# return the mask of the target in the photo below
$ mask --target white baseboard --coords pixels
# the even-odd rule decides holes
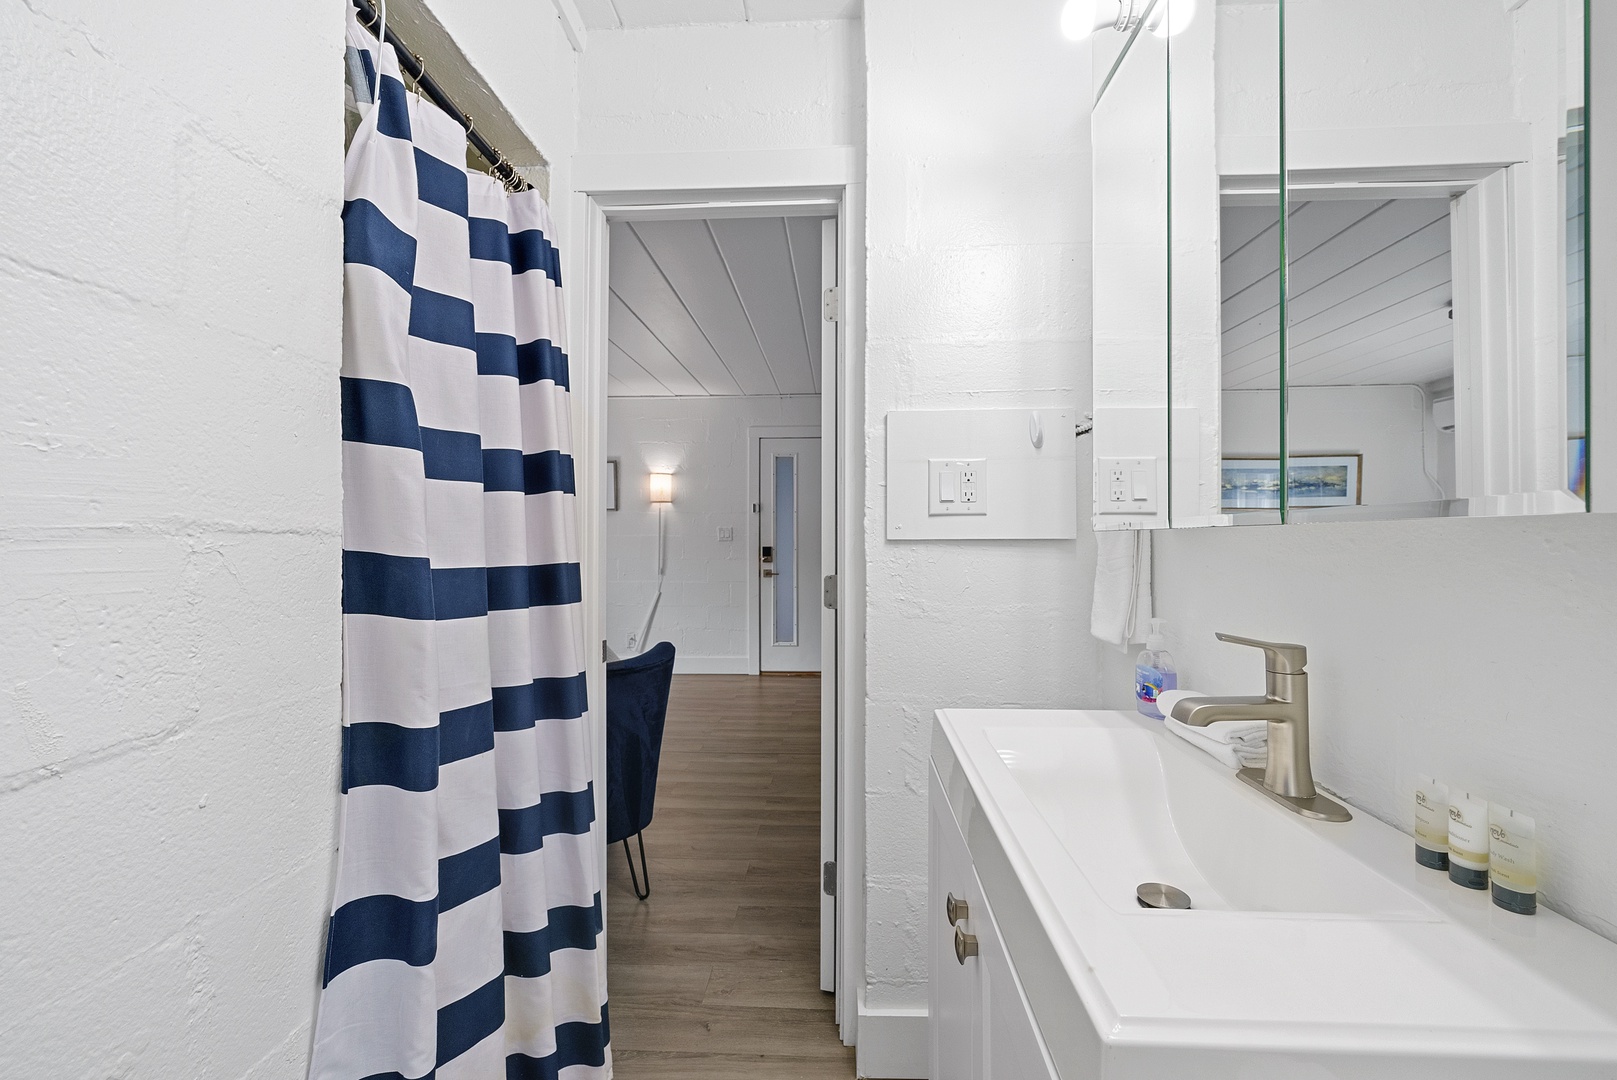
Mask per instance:
[[[857,1031],[857,1076],[874,1080],[926,1080],[928,1073],[928,1013],[926,1009],[884,1009],[871,1010],[861,1008]]]
[[[675,674],[742,675],[754,674],[749,657],[744,656],[734,657],[714,657],[692,656],[676,653]]]

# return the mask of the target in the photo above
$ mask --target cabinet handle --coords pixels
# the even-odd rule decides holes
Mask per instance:
[[[978,938],[974,935],[965,933],[963,929],[957,927],[955,932],[954,949],[958,964],[964,965],[968,957],[976,957],[979,953]]]
[[[958,899],[951,892],[946,898],[946,912],[949,924],[953,926],[961,920],[969,918],[969,905],[967,901]]]

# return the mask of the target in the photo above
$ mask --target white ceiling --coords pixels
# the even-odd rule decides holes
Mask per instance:
[[[1384,200],[1321,200],[1294,202],[1289,218],[1288,382],[1292,385],[1426,384],[1453,374],[1452,276],[1449,207],[1446,197]],[[1278,213],[1272,208],[1226,206],[1222,213],[1222,323],[1223,385],[1225,389],[1275,389],[1278,385]]]
[[[576,0],[587,29],[612,29],[711,23],[768,22],[857,19],[862,15],[863,0]]]
[[[820,393],[821,219],[806,216],[613,223],[610,237],[609,394],[613,396],[750,396],[807,395]]]

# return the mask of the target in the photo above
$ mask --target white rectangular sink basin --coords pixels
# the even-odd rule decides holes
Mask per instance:
[[[1136,714],[1098,711],[943,710],[933,731],[932,762],[1040,1031],[1063,1080],[1617,1080],[1617,945],[1543,907],[1531,918],[1493,908],[1486,893],[1463,889],[1413,861],[1413,839],[1357,808],[1349,823],[1320,822],[1296,815],[1239,781],[1233,771]],[[1149,910],[1138,903],[1135,889],[1148,881],[1171,885],[1190,895],[1190,910]]]
[[[1222,911],[1438,919],[1431,907],[1366,864],[1329,845],[1321,845],[1308,822],[1230,780],[1177,753],[1164,754],[1165,741],[1147,731],[1122,727],[993,727],[983,732],[1007,769],[1105,903],[1122,914],[1154,915],[1136,900],[1136,887],[1147,882],[1167,883],[1189,894],[1194,913]]]

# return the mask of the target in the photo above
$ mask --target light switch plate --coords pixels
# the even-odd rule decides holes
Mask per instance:
[[[987,499],[987,459],[928,459],[928,504],[930,516],[983,516],[988,514]]]
[[[733,526],[719,526],[717,529],[717,540],[720,542],[732,542],[734,538],[734,530]]]
[[[1140,515],[1156,513],[1158,504],[1157,459],[1153,457],[1138,458],[1099,458],[1096,462],[1096,503],[1100,514]]]
[[[1071,407],[986,409],[896,410],[886,413],[885,534],[887,541],[1072,539],[1079,534],[1079,439],[1073,438],[1077,415]],[[938,491],[934,462],[982,462],[974,513],[933,513],[933,492]]]

